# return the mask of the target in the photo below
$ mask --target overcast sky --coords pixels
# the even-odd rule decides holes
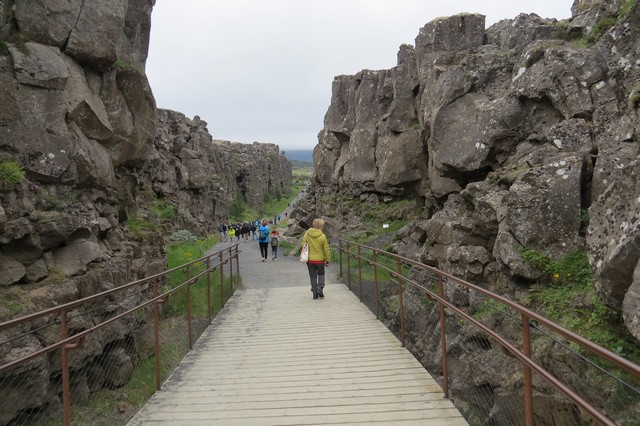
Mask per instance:
[[[158,107],[180,111],[190,118],[198,115],[208,123],[208,129],[214,138],[246,143],[259,142],[279,144],[281,150],[312,149],[317,143],[317,134],[323,127],[323,119],[330,102],[333,77],[345,74],[352,75],[363,69],[388,69],[395,66],[399,46],[404,43],[413,45],[420,28],[437,17],[454,15],[463,12],[480,13],[486,16],[486,27],[502,19],[513,18],[522,12],[535,13],[545,18],[565,19],[571,16],[572,0],[222,0],[157,0],[153,10],[150,47],[146,70]]]

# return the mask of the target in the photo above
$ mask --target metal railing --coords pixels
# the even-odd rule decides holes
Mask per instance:
[[[136,374],[135,369],[146,363],[148,369],[145,375],[154,377],[149,394],[139,396],[138,406],[156,390],[160,390],[162,384],[210,323],[216,311],[222,308],[233,292],[234,275],[239,276],[238,248],[236,244],[170,270],[86,297],[0,323],[0,424],[86,424],[87,419],[82,417],[83,407],[104,388],[104,400],[110,398],[109,389],[118,389],[127,385]],[[120,411],[128,411],[131,416],[138,407],[130,401],[120,401]],[[96,408],[89,408],[86,415],[95,422]],[[128,420],[127,412],[121,420]],[[72,406],[79,408],[72,413]],[[117,414],[104,413],[107,417]]]
[[[447,328],[460,328],[459,323],[471,324],[483,333],[487,339],[499,343],[506,358],[517,360],[521,368],[516,381],[522,398],[511,417],[503,415],[503,422],[494,420],[489,424],[520,424],[531,425],[546,422],[535,420],[545,416],[549,406],[542,403],[534,404],[534,393],[540,401],[550,392],[549,387],[534,379],[534,374],[569,399],[565,405],[568,413],[561,424],[583,424],[590,418],[603,425],[636,424],[640,400],[640,366],[580,336],[537,313],[492,292],[434,268],[404,257],[364,245],[344,240],[338,240],[338,245],[333,247],[339,252],[341,276],[353,292],[363,301],[363,271],[369,276],[365,284],[372,286],[369,307],[379,320],[381,315],[380,296],[381,286],[397,300],[392,316],[396,320],[400,342],[404,347],[407,339],[407,319],[414,323],[422,319],[414,316],[428,316],[425,307],[431,303],[433,312],[433,337],[438,336],[441,353],[440,371],[444,397],[453,399],[457,402],[467,399],[467,405],[477,404],[487,396],[450,395],[450,378],[456,367],[451,367],[452,352],[461,353],[459,343],[454,349],[447,346],[452,334]],[[629,400],[621,401],[618,406],[631,409],[621,417],[621,412],[611,400],[616,392],[607,393],[608,407],[601,406],[588,396],[582,395],[569,382],[573,380],[555,370],[561,370],[553,365],[545,365],[532,354],[533,331],[538,340],[548,332],[561,337],[553,340],[582,362],[586,361],[597,370],[602,371],[615,382],[616,389],[622,385]],[[471,296],[502,307],[495,312],[507,313],[513,323],[510,336],[502,335],[485,322],[475,317],[471,309],[467,309]],[[418,300],[425,297],[423,307],[412,307],[413,318],[407,315],[405,296],[406,292],[415,292]],[[479,373],[485,367],[479,357],[466,366]],[[611,374],[598,366],[604,362],[611,366],[619,373]],[[487,424],[487,418],[471,418],[470,423]],[[616,377],[621,375],[631,379],[632,385]],[[605,392],[606,386],[601,389],[590,389],[590,393]],[[480,345],[484,351],[490,347],[490,343],[485,342]],[[588,360],[579,353],[589,354],[594,360]],[[578,363],[573,359],[565,359],[569,364]],[[577,410],[587,413],[587,417],[577,414]],[[491,385],[482,382],[477,388]],[[352,288],[356,278],[358,287]],[[490,417],[490,408],[484,412]],[[410,330],[415,334],[422,330]],[[379,279],[382,273],[386,279]],[[456,359],[456,366],[462,363]]]

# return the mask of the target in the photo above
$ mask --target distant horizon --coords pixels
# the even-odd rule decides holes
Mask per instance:
[[[285,157],[291,160],[308,162],[313,163],[313,149],[309,150],[297,149],[291,150],[281,149],[280,151],[285,153]]]

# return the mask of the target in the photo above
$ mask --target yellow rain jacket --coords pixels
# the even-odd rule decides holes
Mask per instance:
[[[327,238],[325,234],[321,230],[314,228],[310,228],[304,234],[301,241],[301,248],[305,242],[309,244],[309,254],[308,263],[319,263],[330,262],[331,254]]]

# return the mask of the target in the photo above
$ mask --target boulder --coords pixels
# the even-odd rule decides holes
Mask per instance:
[[[11,46],[9,49],[13,60],[15,77],[18,82],[22,84],[31,85],[49,89],[63,89],[67,82],[69,76],[67,66],[59,49],[55,47],[33,42],[26,42],[23,47]]]

